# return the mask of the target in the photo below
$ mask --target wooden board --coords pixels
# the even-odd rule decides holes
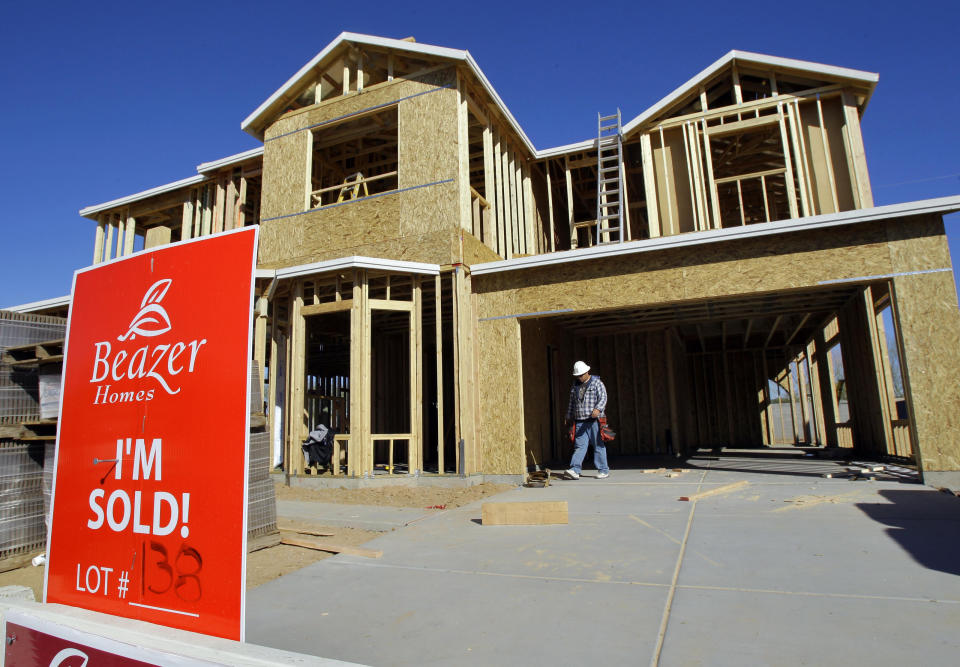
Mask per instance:
[[[568,524],[568,506],[567,501],[539,501],[533,502],[497,503],[482,503],[482,525],[541,525]]]
[[[741,481],[729,484],[723,486],[693,494],[688,496],[681,496],[678,500],[685,501],[693,501],[712,496],[724,494],[734,491],[749,485],[749,481],[745,480],[741,480]]]
[[[282,537],[281,544],[305,548],[333,553],[340,553],[371,558],[380,558],[383,554],[382,550],[372,550],[351,546],[330,544],[315,540],[302,539],[293,537]]]

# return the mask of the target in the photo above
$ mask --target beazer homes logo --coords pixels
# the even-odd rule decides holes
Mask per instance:
[[[147,289],[139,308],[125,333],[117,337],[117,342],[105,341],[95,343],[95,354],[90,382],[96,384],[95,404],[111,404],[152,400],[158,388],[173,396],[180,392],[179,376],[184,373],[193,373],[197,366],[197,360],[201,347],[207,342],[206,338],[189,341],[166,342],[136,347],[130,343],[137,339],[158,337],[171,331],[172,327],[169,315],[161,304],[172,283],[172,279],[161,279]]]

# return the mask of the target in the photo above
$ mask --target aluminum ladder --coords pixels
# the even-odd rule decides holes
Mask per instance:
[[[621,177],[622,151],[621,114],[618,107],[616,114],[605,116],[598,114],[598,126],[597,149],[598,156],[597,189],[596,244],[602,244],[622,242],[626,239],[623,230],[623,185]]]

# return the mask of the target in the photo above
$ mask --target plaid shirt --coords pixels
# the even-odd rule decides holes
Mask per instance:
[[[598,376],[591,376],[585,385],[577,380],[571,389],[566,417],[568,419],[583,420],[591,418],[593,409],[599,410],[600,416],[604,416],[604,412],[607,402],[607,393],[603,383]]]

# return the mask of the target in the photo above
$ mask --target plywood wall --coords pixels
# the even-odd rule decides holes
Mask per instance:
[[[421,76],[414,80],[397,80],[362,92],[343,96],[288,114],[268,128],[265,139],[260,264],[266,266],[281,266],[312,261],[331,255],[370,254],[386,258],[409,259],[413,253],[419,260],[440,263],[459,261],[446,241],[412,250],[408,247],[426,239],[435,241],[442,237],[430,236],[459,227],[459,204],[456,71],[450,66]],[[318,125],[331,124],[371,109],[397,104],[398,114],[398,191],[306,212],[306,193],[308,188],[311,133]]]
[[[526,468],[523,398],[521,339],[519,324],[514,318],[479,322],[477,328],[477,342],[481,351],[477,376],[480,414],[479,421],[479,441],[484,474],[521,474]]]
[[[940,216],[930,216],[921,223],[906,224],[896,221],[888,222],[891,261],[898,272],[910,274],[893,277],[893,289],[904,349],[905,380],[908,398],[908,408],[915,424],[915,449],[922,471],[960,471],[960,381],[960,315],[952,272],[941,270],[950,266],[949,250]],[[913,271],[932,271],[928,273],[913,273]]]
[[[801,232],[775,237],[758,238],[639,254],[632,260],[595,260],[474,277],[479,296],[480,318],[560,309],[593,310],[746,294],[815,286],[824,281],[884,274],[891,268],[884,223],[863,223],[855,226],[832,229],[828,232]]]

